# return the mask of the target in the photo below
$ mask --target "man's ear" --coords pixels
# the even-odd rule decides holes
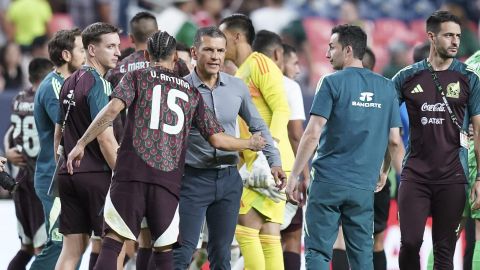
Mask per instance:
[[[273,56],[274,62],[278,62],[281,58],[281,55],[279,54],[283,54],[283,51],[279,48],[275,48],[273,52]]]
[[[234,35],[234,42],[236,43],[240,41],[242,37],[241,33],[239,32],[235,32]]]
[[[68,63],[69,62],[71,61],[72,56],[71,52],[70,52],[67,50],[63,50],[61,54],[62,57],[64,61]]]
[[[178,51],[177,53],[176,49],[173,57],[173,61],[176,63],[178,61],[179,57],[178,56]]]
[[[150,56],[147,50],[144,51],[144,55],[145,57],[147,62],[150,62]]]
[[[428,39],[430,42],[431,44],[433,41],[433,39],[435,35],[436,34],[430,31],[428,31],[427,34]]]
[[[87,51],[88,55],[92,56],[93,58],[95,55],[95,45],[91,44],[89,44],[87,48]]]
[[[190,49],[191,58],[195,60],[198,60],[197,50],[195,46],[192,46]]]
[[[132,34],[127,35],[129,36],[129,41],[133,44],[135,44],[135,40]]]

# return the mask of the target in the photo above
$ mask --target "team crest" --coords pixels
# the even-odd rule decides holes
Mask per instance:
[[[452,98],[459,98],[460,92],[460,84],[458,80],[456,83],[450,83],[447,87],[447,91],[446,96]]]

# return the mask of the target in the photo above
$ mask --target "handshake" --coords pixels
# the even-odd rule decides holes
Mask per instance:
[[[252,170],[248,171],[245,164],[240,168],[239,172],[243,182],[243,185],[252,189],[268,197],[277,203],[283,200],[286,200],[286,196],[284,190],[279,189],[266,158],[262,152],[258,152],[258,157],[254,162],[252,166]]]

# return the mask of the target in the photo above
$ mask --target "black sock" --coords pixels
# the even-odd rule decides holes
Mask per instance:
[[[126,254],[124,258],[123,266],[125,266],[128,262],[130,259],[130,257]]]
[[[293,252],[283,252],[285,270],[299,270],[301,265],[301,259],[300,254]]]
[[[151,248],[138,248],[136,260],[136,269],[148,269],[149,261],[151,256],[152,250]]]
[[[148,266],[147,270],[155,270],[156,268],[155,258],[153,254],[155,253],[152,250],[150,257],[149,256]]]
[[[169,269],[173,269],[173,252],[171,249],[170,251],[164,252],[153,252],[153,256],[155,261],[156,270],[162,270]]]
[[[378,251],[373,253],[373,258],[374,270],[386,270],[387,268],[387,264],[385,251],[383,249],[382,251]]]
[[[8,266],[7,270],[11,270],[26,269],[26,267],[33,255],[23,250],[19,250],[12,260],[10,262]]]
[[[89,268],[89,270],[93,270],[96,263],[99,255],[98,253],[92,253],[94,252],[90,253]]]
[[[333,249],[332,264],[332,270],[349,270],[349,265],[346,252],[345,250],[337,249]]]
[[[117,258],[120,253],[123,246],[123,243],[117,241],[108,237],[104,237],[102,244],[102,248],[96,263],[94,270],[117,270]]]

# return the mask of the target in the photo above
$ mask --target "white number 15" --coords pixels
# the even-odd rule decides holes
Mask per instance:
[[[182,130],[185,118],[184,112],[180,106],[176,102],[177,99],[181,99],[188,103],[188,98],[187,94],[176,89],[170,89],[167,96],[167,105],[170,110],[178,116],[178,119],[175,125],[163,124],[162,129],[164,132],[173,135],[178,134]],[[161,85],[157,85],[153,88],[152,101],[152,109],[150,122],[149,127],[151,129],[159,130],[160,121],[161,101],[163,86]]]

